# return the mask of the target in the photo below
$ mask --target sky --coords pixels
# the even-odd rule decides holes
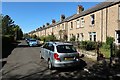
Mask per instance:
[[[15,24],[19,25],[23,32],[23,33],[27,33],[36,29],[40,27],[41,26],[45,25],[46,23],[50,23],[51,25],[52,19],[56,19],[54,20],[58,21],[60,20],[60,15],[63,14],[66,16],[64,17],[68,17],[72,15],[77,13],[77,7],[78,5],[82,5],[86,11],[87,9],[92,7],[99,3],[100,2],[2,2],[2,14],[5,15],[9,15],[11,18],[15,23]]]

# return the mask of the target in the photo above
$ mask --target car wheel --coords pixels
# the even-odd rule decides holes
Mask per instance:
[[[52,64],[50,60],[48,60],[48,67],[51,71],[53,68]]]

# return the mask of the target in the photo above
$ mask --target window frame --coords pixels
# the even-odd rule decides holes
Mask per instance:
[[[91,25],[95,25],[95,14],[91,14],[90,16],[91,20],[90,23]]]
[[[73,29],[73,22],[70,22],[70,29]]]
[[[79,27],[84,27],[84,23],[85,23],[83,16],[81,19],[81,26]]]
[[[65,30],[65,24],[63,22],[62,26],[62,30]]]
[[[118,20],[120,20],[120,3],[118,6]]]
[[[89,32],[89,40],[91,41],[95,41],[96,43],[96,32]]]
[[[48,47],[49,49],[49,50],[54,52],[54,45],[49,43]]]
[[[76,28],[80,28],[80,19],[77,19],[76,22]]]

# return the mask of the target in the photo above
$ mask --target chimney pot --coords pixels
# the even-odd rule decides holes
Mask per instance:
[[[52,19],[52,24],[55,24],[56,23],[55,19]]]
[[[82,5],[78,5],[77,10],[77,14],[78,14],[84,10],[83,6]]]
[[[43,29],[45,26],[46,25],[43,25]]]
[[[46,23],[46,26],[49,26],[49,23]]]
[[[62,21],[65,19],[65,15],[62,14],[60,18],[61,22]]]

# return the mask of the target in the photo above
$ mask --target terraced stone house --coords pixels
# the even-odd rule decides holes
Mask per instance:
[[[76,41],[86,41],[84,40],[98,41],[105,42],[107,37],[113,37],[115,39],[115,43],[118,44],[120,44],[120,0],[116,0],[112,2],[102,2],[93,7],[88,9],[89,10],[82,11],[82,6],[80,6],[78,5],[76,14],[73,14],[73,15],[66,18],[64,17],[66,16],[62,15],[61,14],[60,21],[57,22],[53,21],[51,22],[54,22],[54,26],[53,23],[48,26],[43,27],[33,32],[33,31],[28,34],[33,35],[35,33],[38,37],[43,36],[47,36],[49,33],[49,36],[52,32],[58,39],[64,39],[64,35],[67,35],[68,37],[68,41],[70,41],[70,37],[71,39],[74,35],[76,37]],[[39,32],[39,36],[38,34],[37,32]]]

